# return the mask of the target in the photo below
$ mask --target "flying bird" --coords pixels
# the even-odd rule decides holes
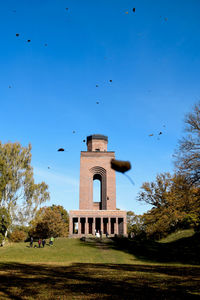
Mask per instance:
[[[61,152],[65,151],[64,148],[60,148],[56,151]]]
[[[16,37],[19,37],[19,33],[16,33]]]
[[[75,131],[71,132],[74,134],[75,134]]]
[[[124,173],[131,169],[131,163],[128,161],[122,161],[113,159],[112,158],[110,162],[111,164],[111,168],[116,171],[123,173],[123,175],[127,177],[133,186],[135,185],[134,181],[126,174]]]
[[[133,12],[135,12],[135,8],[133,8]]]
[[[99,104],[98,100],[96,103],[97,104]]]
[[[66,8],[67,12],[69,8]]]
[[[124,173],[129,170],[131,169],[131,165],[129,161],[123,161],[112,159],[110,163],[111,163],[111,168],[116,171],[123,173]]]
[[[110,79],[109,82],[112,82],[112,79]]]
[[[50,169],[49,165],[48,168],[49,169]]]
[[[86,142],[85,138],[83,141],[84,142]]]
[[[96,87],[98,87],[100,86],[96,84]]]
[[[30,40],[29,38],[27,41],[28,43],[32,41]]]
[[[161,133],[163,132],[159,132],[159,135],[163,134]]]
[[[47,44],[46,42],[44,45],[45,47],[49,45]]]

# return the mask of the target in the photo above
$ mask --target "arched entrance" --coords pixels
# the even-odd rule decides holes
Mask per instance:
[[[90,170],[92,176],[93,182],[96,180],[98,180],[100,182],[99,199],[99,210],[106,210],[107,208],[107,201],[106,192],[107,194],[106,187],[106,170],[104,168],[97,166],[96,166],[91,169]],[[93,203],[96,205],[98,202]],[[92,199],[94,199],[93,196]],[[93,185],[94,187],[94,182]],[[93,195],[94,197],[94,194]]]

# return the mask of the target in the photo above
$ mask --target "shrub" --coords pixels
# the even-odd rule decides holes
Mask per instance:
[[[27,237],[27,233],[23,232],[25,231],[18,230],[14,230],[11,234],[10,236],[10,240],[13,242],[20,242],[25,241]]]
[[[2,241],[3,243],[4,238],[3,234],[0,233],[0,246],[2,246]]]

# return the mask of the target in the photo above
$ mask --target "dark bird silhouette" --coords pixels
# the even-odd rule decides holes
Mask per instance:
[[[97,104],[99,104],[98,100],[96,103]]]
[[[56,151],[61,152],[65,151],[64,148],[60,148]]]
[[[131,163],[128,161],[122,161],[113,159],[112,158],[110,162],[111,164],[111,168],[116,171],[123,173],[123,175],[127,177],[133,186],[135,185],[134,181],[131,178],[131,177],[124,173],[131,169]]]
[[[159,135],[163,134],[161,133],[163,132],[159,132]]]
[[[135,12],[135,8],[133,8],[133,12]]]
[[[28,43],[32,41],[30,40],[29,38],[27,41]]]
[[[86,142],[85,138],[83,141],[84,142]]]
[[[49,45],[47,44],[46,42],[44,45],[45,47]]]
[[[124,173],[129,170],[131,169],[131,165],[129,161],[123,161],[112,159],[111,162],[111,168],[116,171],[123,173]]]
[[[67,12],[69,8],[66,8]]]
[[[16,33],[16,37],[19,37],[20,34],[18,33]]]
[[[7,86],[10,88],[11,88],[11,85]]]
[[[50,169],[49,165],[48,168],[49,169]]]
[[[111,78],[109,81],[110,82],[112,82]]]
[[[99,85],[96,85],[96,87],[99,87]]]
[[[75,131],[71,132],[74,134],[75,134]]]

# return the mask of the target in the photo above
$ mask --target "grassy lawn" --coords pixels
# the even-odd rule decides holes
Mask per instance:
[[[193,235],[185,238],[168,243],[145,242],[141,243],[124,239],[115,241],[107,239],[101,241],[90,239],[84,242],[77,239],[56,239],[53,247],[47,246],[44,248],[29,248],[29,244],[24,243],[12,244],[8,245],[4,248],[0,248],[0,299],[148,299],[181,299],[200,298],[200,266],[195,258],[197,253],[191,253],[192,260],[188,259],[188,254],[183,245],[188,244],[187,242],[193,243],[198,255],[199,257],[199,243]],[[176,250],[180,251],[178,242],[182,250],[182,255],[175,254],[174,242],[176,244]],[[185,250],[186,256],[183,255]]]

